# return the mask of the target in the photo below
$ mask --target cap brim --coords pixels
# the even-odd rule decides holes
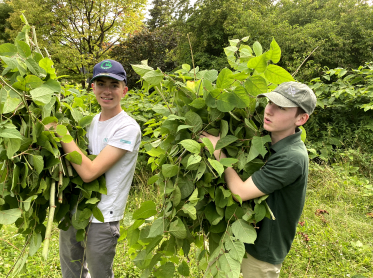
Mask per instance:
[[[298,107],[298,105],[293,102],[282,95],[276,92],[272,91],[272,92],[261,94],[257,96],[258,98],[262,97],[266,97],[275,104],[282,107]]]
[[[125,81],[126,83],[126,79],[122,76],[117,75],[112,73],[100,73],[93,77],[90,81],[90,83],[93,83],[94,80],[101,77],[107,77],[120,81]]]

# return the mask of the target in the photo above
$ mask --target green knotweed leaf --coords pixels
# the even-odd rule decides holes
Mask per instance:
[[[14,56],[18,51],[16,46],[10,43],[0,44],[0,54],[6,56]]]
[[[29,256],[32,256],[37,252],[41,245],[42,241],[42,237],[40,233],[36,233],[34,232],[30,240],[29,252]]]
[[[3,107],[2,112],[3,113],[5,114],[15,112],[16,109],[19,108],[22,101],[19,97],[12,97],[8,96],[6,100]]]
[[[163,164],[162,167],[162,173],[164,177],[169,178],[174,176],[177,175],[179,167],[176,165],[167,164]]]
[[[136,220],[139,219],[146,219],[150,217],[155,215],[157,212],[155,203],[152,201],[147,201],[142,203],[140,208],[134,212],[132,218]]]
[[[161,81],[162,81],[164,76],[162,72],[159,71],[161,70],[153,70],[145,73],[142,77],[149,85],[149,86],[158,85],[159,85]]]
[[[233,259],[230,255],[230,253],[223,253],[219,258],[218,262],[218,266],[220,270],[219,272],[224,272],[226,275],[223,276],[230,278],[234,278],[239,277],[241,268],[241,265],[239,261]]]
[[[206,163],[202,161],[199,165],[198,169],[197,170],[196,176],[195,177],[195,181],[197,181],[202,177],[206,170]]]
[[[281,84],[281,83],[290,81],[294,81],[294,79],[291,75],[291,74],[281,67],[280,67],[276,65],[269,65],[265,71],[264,73],[265,77],[269,82],[277,84]]]
[[[201,98],[198,98],[194,100],[188,105],[191,106],[197,109],[201,109],[205,107],[206,105],[205,100]]]
[[[259,56],[253,58],[248,61],[247,66],[248,68],[256,70],[258,73],[262,73],[266,71],[267,67],[267,63],[266,56],[263,54]]]
[[[187,231],[184,224],[181,220],[180,218],[176,218],[178,219],[174,221],[170,224],[169,231],[172,235],[179,239],[185,239],[187,235]]]
[[[105,175],[101,175],[97,180],[99,181],[99,190],[98,192],[102,194],[107,195],[107,191],[106,182]]]
[[[181,131],[180,130],[193,128],[193,126],[187,125],[179,125],[177,129],[177,132]]]
[[[189,166],[199,163],[202,159],[203,158],[199,155],[195,154],[191,155],[190,155],[188,159],[187,166],[187,170],[189,167]]]
[[[97,206],[93,208],[92,211],[93,215],[98,221],[103,222],[104,222],[104,217],[100,209]]]
[[[270,45],[270,50],[266,53],[267,57],[267,59],[272,61],[272,62],[276,64],[280,61],[281,57],[281,50],[279,46],[273,37],[271,44]]]
[[[201,149],[201,147],[199,143],[191,139],[187,139],[182,141],[178,144],[180,144],[188,151],[192,153],[196,154],[200,153]]]
[[[73,141],[73,137],[71,135],[68,134],[64,135],[61,139],[61,141],[65,143],[69,143]]]
[[[265,144],[271,142],[271,137],[268,135],[261,137],[255,136],[253,137],[252,142],[251,148],[254,148],[258,153],[264,157],[264,156],[267,152],[267,149],[265,148]]]
[[[264,218],[266,214],[266,205],[265,207],[264,203],[260,203],[262,204],[256,204],[254,208],[255,216],[255,221],[258,222],[264,219]]]
[[[232,75],[232,71],[227,68],[224,68],[219,74],[216,83],[216,87],[219,88],[224,89],[228,88],[233,84],[235,80],[232,78],[229,77]]]
[[[34,102],[35,102],[38,104],[43,105],[48,104],[51,100],[51,98],[54,93],[52,90],[46,87],[38,87],[38,88],[31,90],[30,93]]]
[[[84,189],[88,191],[94,191],[98,192],[99,190],[99,182],[96,178],[96,180],[94,180],[88,183],[84,183],[83,186]]]
[[[4,138],[21,139],[23,138],[21,134],[17,129],[11,128],[1,128],[0,131],[0,137]]]
[[[83,128],[87,127],[91,122],[93,118],[93,116],[85,116],[79,121],[78,125]]]
[[[203,143],[208,150],[211,155],[212,156],[214,152],[214,148],[212,143],[211,143],[210,139],[209,139],[205,137],[203,137],[202,140]]]
[[[213,203],[209,203],[206,207],[204,211],[206,219],[209,221],[211,225],[217,225],[223,218],[223,216],[219,215],[219,214],[216,210],[215,204]]]
[[[258,56],[262,55],[263,51],[261,44],[257,41],[255,41],[253,45],[253,49],[256,56]]]
[[[50,79],[42,85],[42,87],[47,88],[54,92],[58,93],[61,92],[61,86],[59,82],[55,80],[51,79]]]
[[[180,189],[181,195],[181,199],[184,199],[190,196],[193,192],[195,188],[195,186],[193,182],[193,179],[191,179],[190,175],[187,175],[187,176],[178,178],[176,183],[177,185]]]
[[[193,129],[192,129],[194,133],[200,131],[202,128],[202,120],[200,116],[196,113],[192,111],[188,111],[185,115],[186,120],[186,124],[189,125],[193,126]]]
[[[5,138],[5,145],[7,149],[7,156],[10,160],[20,148],[21,146],[22,140],[13,138]]]
[[[245,221],[241,219],[239,219],[232,224],[232,231],[234,234],[236,238],[245,243],[252,244],[255,242],[257,235],[254,227]]]
[[[223,148],[229,145],[238,140],[238,138],[232,135],[228,135],[223,138],[219,139],[219,140],[216,145],[215,149],[218,150]]]
[[[147,73],[147,72],[155,70],[153,68],[147,65],[131,65],[134,71],[142,77]]]
[[[229,130],[228,123],[227,121],[223,120],[221,120],[220,125],[220,137],[222,138],[226,136]]]
[[[181,199],[181,192],[179,187],[177,186],[176,185],[175,189],[172,194],[172,201],[174,206],[176,206],[180,203]]]
[[[65,136],[67,133],[68,132],[66,126],[62,125],[57,125],[56,130],[57,133],[61,136]]]
[[[182,276],[187,277],[190,275],[189,267],[187,263],[185,261],[181,261],[183,262],[179,265],[178,270],[178,271]]]
[[[250,95],[255,97],[260,94],[265,93],[268,91],[267,82],[263,77],[259,76],[253,76],[249,78],[248,78],[245,83],[245,88]]]
[[[95,198],[92,198],[86,201],[86,204],[95,204],[99,202],[100,200],[98,198],[94,197]]]
[[[306,131],[303,126],[299,126],[299,127],[301,130],[302,131],[301,135],[301,139],[304,143],[306,140],[307,135]]]
[[[42,156],[38,155],[32,155],[32,164],[34,167],[38,175],[41,173],[44,167],[44,161]]]
[[[151,226],[148,236],[149,238],[153,238],[163,234],[168,228],[169,222],[170,221],[166,218],[161,217],[161,218],[156,219]]]
[[[77,229],[76,236],[76,241],[79,242],[83,241],[85,239],[85,235],[86,233],[85,229],[79,229],[78,231]]]
[[[228,167],[232,167],[232,165],[238,162],[238,159],[232,158],[221,158],[219,162],[224,166]]]
[[[66,156],[66,159],[73,163],[80,165],[81,165],[82,161],[82,156],[79,152],[75,151],[74,151],[70,153],[69,152]]]
[[[209,157],[208,160],[212,167],[216,170],[220,177],[224,172],[224,167],[219,161],[210,159]]]
[[[196,220],[196,208],[193,206],[189,204],[184,204],[182,208],[183,212],[189,215],[191,219]]]
[[[17,219],[21,217],[22,214],[22,210],[18,208],[13,208],[15,209],[12,209],[0,211],[0,224],[7,225],[13,224]]]
[[[18,53],[21,57],[26,59],[27,58],[31,55],[31,51],[30,47],[26,42],[17,40],[15,42],[16,48],[17,46]]]
[[[230,92],[224,92],[219,95],[219,96],[216,103],[217,103],[217,109],[222,112],[228,112],[233,110],[237,105],[237,98],[235,94]]]
[[[227,251],[229,251],[229,253],[232,258],[240,263],[241,263],[243,258],[245,254],[245,248],[244,243],[239,240],[235,240],[235,238],[231,236],[227,237],[226,236],[225,246]]]
[[[167,263],[159,267],[154,273],[155,277],[160,278],[172,278],[174,277],[175,267],[173,263],[171,262],[167,262]]]
[[[199,200],[198,195],[198,188],[196,188],[193,192],[191,196],[189,197],[188,201],[189,201],[191,205],[195,206]]]
[[[154,175],[148,179],[147,184],[148,185],[154,184],[154,183],[158,181],[159,177],[159,174],[155,174],[157,175]]]
[[[37,198],[38,196],[39,195],[34,195],[28,198],[24,201],[23,202],[23,206],[25,211],[29,211],[31,204],[31,202]]]

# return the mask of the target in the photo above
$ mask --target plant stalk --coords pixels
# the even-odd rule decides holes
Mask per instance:
[[[62,161],[60,161],[59,168],[59,174],[58,191],[58,202],[61,203],[63,202],[63,193],[61,189],[63,182],[63,168]]]
[[[47,260],[48,256],[48,252],[51,235],[52,226],[54,217],[55,207],[55,182],[52,182],[50,192],[50,206],[48,219],[46,231],[45,236],[44,244],[42,254],[43,259],[46,260]]]

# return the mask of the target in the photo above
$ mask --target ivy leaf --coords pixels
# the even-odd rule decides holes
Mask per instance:
[[[92,211],[93,215],[98,221],[103,222],[104,222],[104,217],[100,209],[97,206],[93,208]]]
[[[254,243],[257,237],[257,235],[254,227],[245,221],[241,219],[236,220],[232,225],[232,231],[234,234],[236,238],[245,243],[252,244]]]
[[[78,152],[76,151],[72,151],[74,152],[69,153],[66,155],[66,159],[73,163],[80,165],[82,164],[82,155]]]
[[[177,220],[173,221],[170,225],[169,232],[174,236],[179,239],[185,239],[187,235],[187,232],[184,224],[178,217]]]
[[[268,65],[268,66],[264,73],[265,77],[269,82],[277,84],[281,84],[281,83],[290,81],[294,81],[294,79],[291,75],[291,74],[281,67],[280,67],[276,65]]]
[[[199,143],[191,139],[185,139],[178,144],[180,144],[187,150],[192,153],[199,154],[201,150],[201,147]]]
[[[177,175],[178,171],[178,166],[176,165],[167,164],[163,164],[162,167],[162,173],[164,177],[169,178],[174,176]]]
[[[134,212],[132,218],[136,220],[139,219],[146,219],[150,217],[155,215],[157,212],[155,203],[152,201],[147,201],[142,203],[140,208]]]
[[[224,172],[224,167],[219,161],[210,159],[209,157],[208,160],[212,167],[218,172],[219,176],[221,176]]]
[[[182,208],[183,212],[189,215],[191,219],[196,220],[197,216],[196,218],[196,208],[193,206],[189,204],[184,204]]]
[[[238,138],[232,135],[228,135],[223,138],[219,139],[219,140],[216,145],[215,150],[218,150],[223,148],[229,145],[238,140]]]
[[[12,209],[0,211],[0,224],[5,225],[13,224],[17,219],[21,217],[22,214],[22,210],[18,208],[13,208],[15,209]]]

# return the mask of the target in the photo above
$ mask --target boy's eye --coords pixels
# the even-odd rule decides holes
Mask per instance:
[[[279,106],[279,109],[282,110],[287,110],[283,107]]]
[[[268,103],[269,104],[273,104],[273,102],[269,100]]]

